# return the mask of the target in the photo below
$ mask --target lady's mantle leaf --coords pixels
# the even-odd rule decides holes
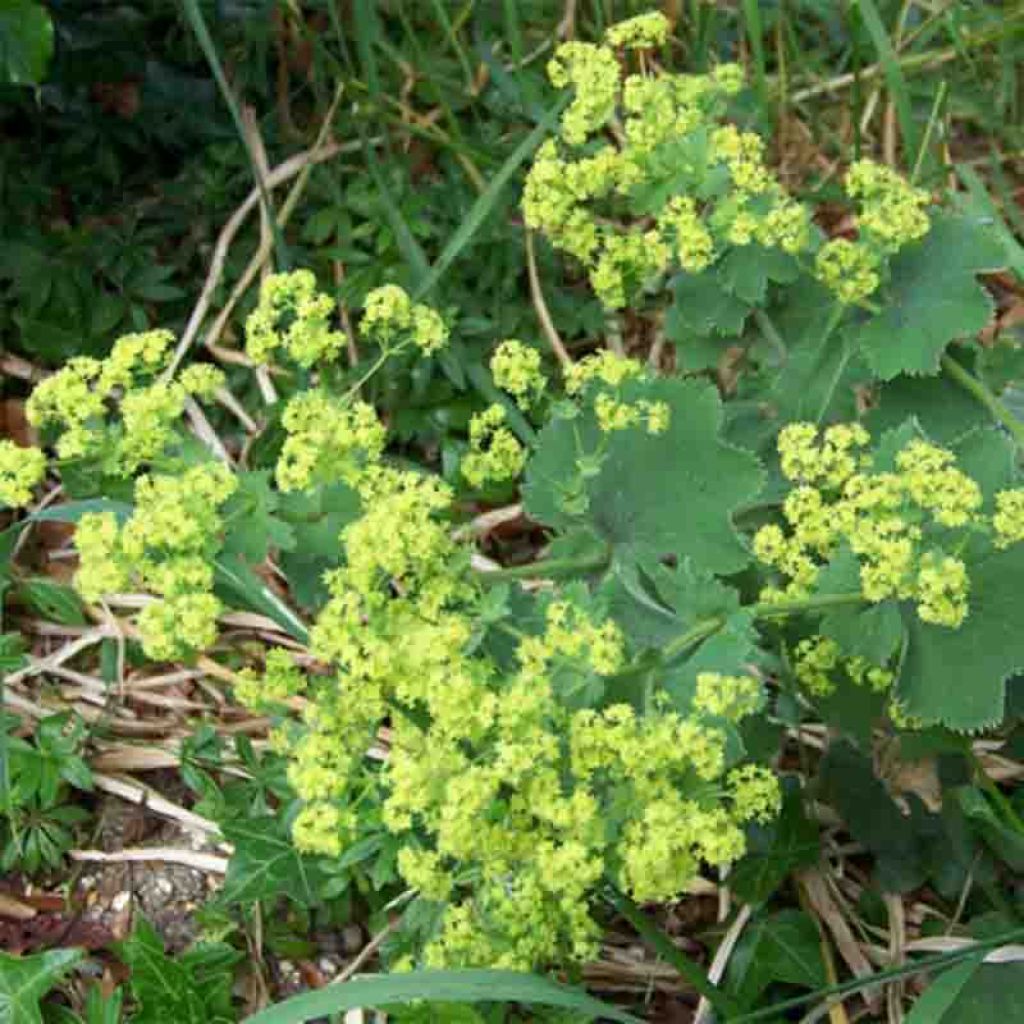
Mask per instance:
[[[891,261],[891,283],[886,291],[883,311],[858,327],[850,328],[875,374],[887,381],[901,373],[932,374],[937,372],[941,353],[953,339],[973,335],[987,324],[993,312],[993,302],[974,276],[979,272],[1000,267],[1005,262],[1002,249],[992,232],[973,219],[937,216],[929,233],[919,242],[909,245]]]
[[[537,451],[527,470],[524,494],[530,516],[559,528],[587,525],[621,552],[628,548],[689,558],[694,570],[721,573],[739,569],[750,560],[731,523],[734,510],[755,498],[762,484],[762,472],[756,457],[720,440],[722,409],[714,386],[687,380],[657,380],[643,387],[644,399],[664,402],[670,407],[670,425],[664,433],[650,436],[637,428],[608,435],[607,454],[594,476],[582,480],[584,500],[579,507],[566,500],[578,475],[577,457],[597,450],[602,436],[590,411],[572,420],[554,420],[540,433]]]
[[[1024,606],[1020,599],[1021,582],[1024,578],[1024,544],[993,554],[970,568],[970,601],[968,617],[957,630],[921,622],[911,606],[903,611],[908,635],[907,652],[897,690],[909,713],[964,731],[973,731],[999,723],[1004,713],[1004,683],[1008,677],[1024,668]]]

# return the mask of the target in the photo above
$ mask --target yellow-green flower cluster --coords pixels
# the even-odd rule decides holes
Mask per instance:
[[[0,504],[16,508],[26,505],[31,501],[33,488],[44,478],[46,470],[46,457],[42,451],[34,447],[23,447],[10,440],[2,439],[0,443]]]
[[[397,350],[409,342],[425,354],[431,354],[443,348],[448,339],[448,329],[439,313],[424,304],[414,302],[400,286],[386,285],[370,291],[366,298],[361,327],[365,335],[386,350]]]
[[[611,46],[618,48],[645,49],[664,45],[667,40],[671,26],[667,18],[661,12],[648,12],[620,22],[610,27],[605,34],[605,41]]]
[[[146,655],[163,661],[185,656],[211,645],[216,640],[216,621],[222,606],[213,593],[213,559],[220,545],[223,524],[219,509],[235,490],[238,481],[221,462],[195,466],[178,475],[144,475],[136,481],[134,511],[122,527],[112,512],[85,514],[77,526],[75,541],[80,561],[74,584],[85,599],[92,601],[134,585],[161,596],[144,606],[136,622]]]
[[[481,487],[488,483],[515,479],[521,473],[526,461],[526,451],[509,428],[505,427],[506,413],[502,406],[496,404],[471,418],[469,429],[470,450],[461,461],[461,473],[473,487]]]
[[[929,231],[930,223],[925,208],[930,198],[925,191],[915,188],[889,167],[867,160],[860,160],[851,166],[845,180],[845,194],[859,202],[857,241],[840,238],[829,241],[818,253],[816,259],[816,276],[846,304],[857,303],[871,295],[880,285],[883,262],[906,245],[923,237]]]
[[[996,547],[1004,548],[1024,540],[1024,489],[1014,489],[997,493],[995,497],[996,509],[993,519],[993,527],[996,533]]]
[[[788,581],[784,589],[767,588],[763,599],[806,598],[816,585],[821,568],[844,543],[858,559],[861,591],[866,601],[877,602],[891,598],[915,601],[921,621],[957,628],[968,614],[970,582],[966,566],[958,554],[967,530],[987,532],[998,547],[1024,539],[1024,531],[1011,528],[1019,492],[1003,491],[992,517],[982,513],[983,495],[977,483],[956,466],[954,454],[920,439],[910,440],[894,457],[894,470],[876,470],[865,449],[871,438],[859,424],[828,427],[821,436],[813,424],[791,424],[780,432],[778,444],[783,474],[794,484],[782,506],[787,529],[775,523],[762,527],[753,538],[753,552],[760,561],[778,570]]]
[[[880,284],[880,257],[871,247],[843,238],[836,238],[825,243],[816,255],[815,274],[822,283],[835,293],[840,302],[850,304],[858,302],[873,294]]]
[[[771,774],[737,770],[729,761],[723,718],[737,719],[754,709],[758,695],[754,681],[721,679],[687,715],[656,699],[643,715],[621,703],[590,711],[576,695],[603,692],[607,678],[625,667],[625,637],[580,588],[544,599],[542,627],[532,632],[510,631],[517,638],[514,660],[499,666],[481,646],[480,585],[470,572],[468,551],[454,540],[446,520],[453,498],[451,488],[433,478],[369,462],[350,480],[362,498],[363,514],[341,532],[343,565],[326,577],[330,597],[310,632],[312,651],[332,672],[305,680],[289,665],[243,680],[243,697],[255,703],[291,694],[303,684],[307,702],[294,731],[275,733],[275,745],[288,751],[290,781],[305,804],[292,833],[299,848],[330,854],[339,853],[357,832],[349,806],[364,782],[361,761],[381,721],[390,725],[390,751],[381,779],[383,825],[402,840],[398,869],[423,898],[446,902],[438,931],[421,954],[425,965],[527,967],[593,955],[600,932],[589,906],[603,878],[616,879],[638,898],[667,898],[683,890],[703,861],[724,865],[744,853],[743,822],[767,816],[777,804],[777,784]],[[585,378],[624,381],[632,371],[627,362],[594,357]]]
[[[646,371],[639,361],[618,355],[607,350],[590,354],[565,369],[566,392],[572,396],[579,396],[592,384],[596,385],[595,392],[591,397],[594,412],[599,429],[606,434],[637,427],[652,435],[664,433],[670,425],[671,410],[664,401],[640,398],[628,400],[623,397],[621,387],[628,382],[645,379]]]
[[[742,71],[737,65],[723,65],[706,75],[676,75],[648,69],[643,52],[668,37],[669,21],[655,12],[610,27],[602,45],[572,42],[561,46],[549,66],[549,76],[556,87],[574,86],[574,98],[563,117],[560,140],[550,140],[539,148],[525,184],[522,204],[526,223],[583,264],[598,298],[607,308],[622,308],[638,290],[676,265],[695,274],[707,268],[729,246],[757,242],[799,254],[812,244],[808,212],[789,197],[765,166],[762,139],[716,121],[727,98],[742,88]],[[617,55],[639,50],[640,71],[623,75]],[[650,209],[650,192],[665,194],[661,209]],[[724,183],[709,190],[704,184],[724,175]]]
[[[549,78],[556,88],[574,86],[574,99],[562,114],[561,131],[566,141],[575,145],[583,144],[589,135],[604,127],[615,111],[620,73],[617,59],[609,48],[584,42],[574,41],[560,45],[547,68]]]
[[[364,466],[377,460],[384,448],[386,433],[373,408],[364,402],[339,400],[323,390],[309,390],[298,394],[290,400],[282,416],[282,423],[287,435],[276,464],[275,473],[279,488],[286,492],[306,489],[316,484],[341,480],[352,481],[361,473]]]
[[[258,304],[246,321],[246,352],[257,363],[268,363],[281,349],[298,365],[307,369],[319,362],[327,363],[336,359],[344,343],[344,335],[329,325],[335,306],[334,299],[317,291],[315,275],[305,268],[290,272],[268,275],[261,284]]]
[[[734,721],[738,721],[759,709],[763,702],[762,686],[755,678],[747,676],[731,676],[708,672],[697,674],[694,705],[700,712]]]
[[[838,644],[829,637],[815,635],[802,640],[796,647],[793,657],[793,667],[795,678],[802,687],[814,696],[827,696],[835,692],[839,679],[845,679],[858,686],[865,686],[877,693],[890,688],[895,676],[887,667],[873,665],[862,656],[844,657]]]
[[[496,385],[512,395],[518,406],[526,411],[543,392],[547,382],[541,368],[541,353],[536,349],[528,346],[516,339],[507,339],[498,346],[490,360],[490,369]]]
[[[190,396],[208,399],[223,385],[223,372],[209,364],[193,364],[172,380],[156,379],[167,363],[173,338],[169,331],[157,330],[124,336],[116,342],[107,358],[101,361],[88,357],[76,357],[36,387],[26,406],[29,422],[38,427],[56,427],[61,431],[55,447],[60,458],[70,459],[93,455],[103,456],[111,472],[129,473],[161,456],[175,436],[175,428]],[[121,423],[109,422],[108,411],[115,401],[120,401]]]
[[[845,180],[845,190],[848,196],[859,201],[858,230],[884,252],[892,253],[927,234],[930,224],[925,208],[929,201],[928,192],[912,186],[900,175],[889,167],[864,158],[851,166]]]
[[[296,665],[289,652],[281,648],[272,648],[266,655],[264,672],[260,675],[248,668],[237,674],[233,692],[240,703],[256,710],[262,710],[271,705],[279,704],[303,692],[306,686],[306,677]]]

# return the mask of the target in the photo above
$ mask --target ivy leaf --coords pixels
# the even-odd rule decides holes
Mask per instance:
[[[993,311],[992,299],[975,278],[979,272],[1000,267],[1006,261],[997,237],[978,220],[939,214],[934,218],[931,230],[923,239],[904,248],[891,262],[891,280],[883,296],[884,310],[851,330],[873,371],[885,381],[904,373],[931,374],[938,372],[940,355],[951,341],[975,334],[989,322]]]
[[[202,943],[177,959],[166,956],[160,937],[147,920],[139,918],[130,937],[116,946],[118,955],[131,970],[130,985],[137,1007],[132,1019],[135,1024],[232,1024],[236,1019],[231,1004],[232,968],[242,955],[224,943]]]
[[[730,959],[726,977],[727,986],[744,1006],[756,1006],[762,993],[771,985],[777,983],[796,985],[809,989],[824,987],[828,982],[821,954],[821,940],[816,926],[808,915],[799,910],[783,910],[754,920],[743,933]]]
[[[42,1024],[40,1005],[44,996],[54,988],[73,966],[83,959],[84,953],[77,949],[54,949],[37,955],[17,957],[0,952],[0,1024]]]
[[[225,836],[235,847],[219,898],[227,904],[247,904],[284,894],[302,906],[313,906],[320,902],[319,889],[323,877],[314,860],[299,853],[286,829],[276,816],[264,816],[222,825]]]
[[[643,384],[639,395],[651,401],[664,401],[670,408],[670,425],[664,433],[652,436],[632,429],[602,436],[590,409],[573,420],[553,420],[540,434],[536,452],[527,469],[524,494],[527,510],[535,519],[561,529],[588,525],[614,548],[690,558],[694,570],[723,573],[742,568],[750,559],[733,526],[732,513],[759,493],[763,474],[757,459],[747,451],[730,446],[719,438],[723,410],[715,387],[692,380],[659,380]],[[579,478],[577,459],[580,452],[596,452],[603,436],[607,441],[606,455],[595,475],[584,478],[585,508],[575,508],[566,504],[566,484]]]
[[[1003,719],[1005,680],[1024,668],[1024,606],[1020,599],[1020,582],[1024,577],[1024,545],[1016,545],[970,566],[969,616],[957,630],[921,622],[912,605],[902,610],[908,637],[907,651],[898,685],[898,693],[909,713],[960,731],[973,731],[995,725]]]
[[[791,872],[815,863],[820,855],[820,844],[818,828],[804,813],[803,796],[798,785],[789,785],[785,787],[782,811],[769,825],[752,825],[749,834],[747,854],[733,866],[729,876],[730,887],[741,901],[749,903],[760,903],[769,898]]]

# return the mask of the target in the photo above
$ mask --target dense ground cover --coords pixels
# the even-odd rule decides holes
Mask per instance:
[[[393,1020],[980,1020],[1020,1008],[1021,739],[1024,499],[1021,481],[1020,10],[996,4],[779,4],[473,3],[42,4],[13,0],[0,8],[3,252],[0,256],[3,788],[0,1005],[11,1020],[293,1021],[384,1007]]]

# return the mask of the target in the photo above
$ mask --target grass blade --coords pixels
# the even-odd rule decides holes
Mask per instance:
[[[509,156],[473,205],[455,233],[451,237],[435,263],[421,281],[416,291],[416,296],[419,300],[431,292],[454,261],[470,241],[492,212],[511,177],[540,144],[553,126],[564,104],[558,103],[549,109],[543,118]]]
[[[295,1024],[342,1011],[426,1001],[457,1003],[490,1003],[511,1002],[543,1005],[574,1010],[591,1017],[629,1024],[641,1024],[641,1020],[618,1008],[595,999],[582,991],[558,984],[542,976],[511,971],[487,970],[458,970],[454,971],[418,971],[400,974],[370,976],[299,995],[247,1018],[243,1024]]]
[[[259,169],[260,163],[252,149],[239,106],[223,71],[216,48],[198,4],[197,0],[182,0],[185,15],[202,50],[231,116],[248,158],[253,176],[260,194],[261,202],[274,239],[276,261],[280,270],[286,270],[290,267],[287,250],[283,240],[265,183]]]
[[[876,50],[889,91],[895,103],[904,147],[904,157],[907,164],[914,159],[919,150],[918,135],[913,119],[912,107],[908,87],[890,38],[873,0],[859,0],[858,9]]]
[[[760,9],[759,0],[743,0],[743,8],[745,25],[754,65],[755,90],[757,95],[762,117],[766,126],[771,126],[771,111],[768,101],[766,62],[763,34],[764,30]]]

